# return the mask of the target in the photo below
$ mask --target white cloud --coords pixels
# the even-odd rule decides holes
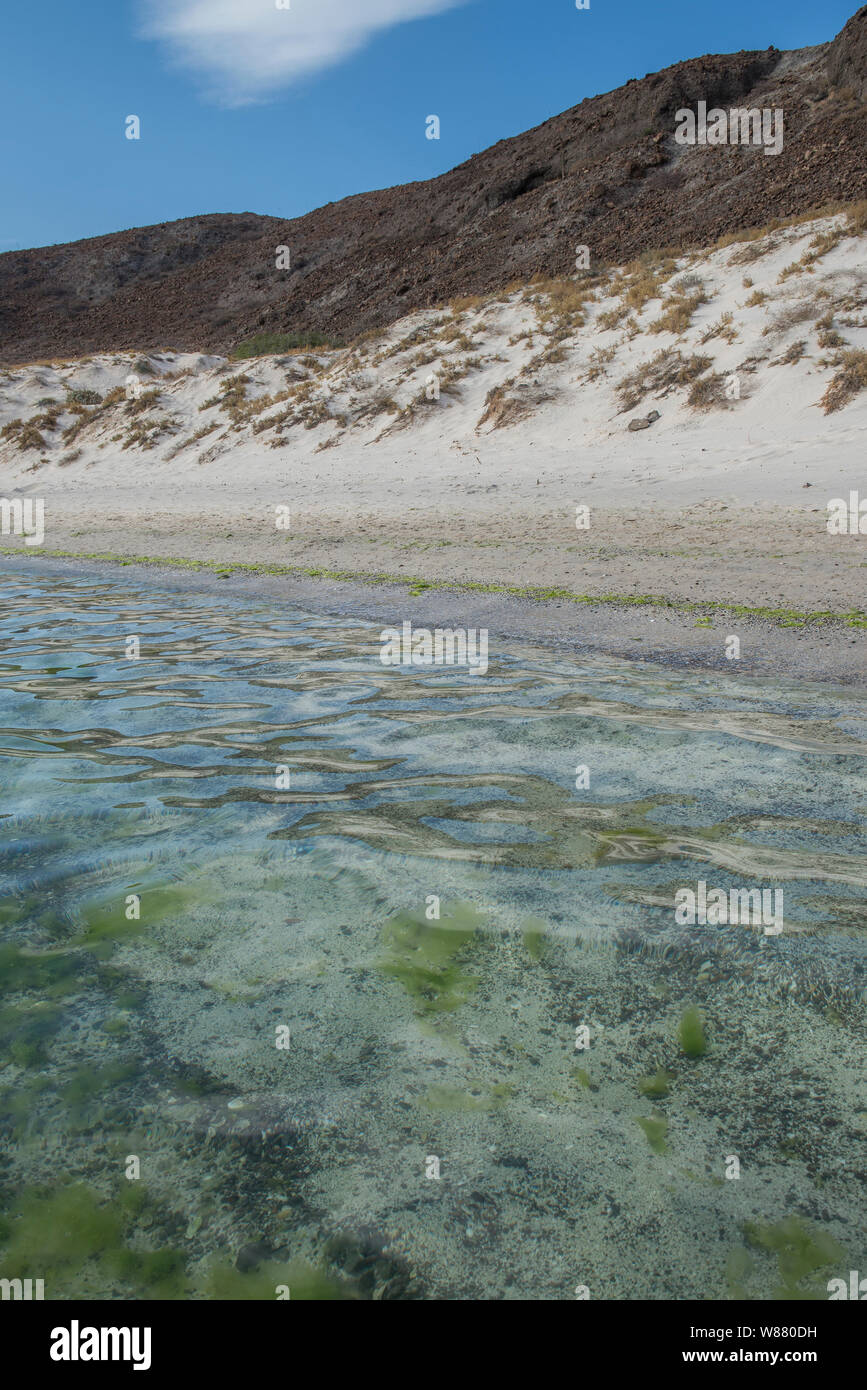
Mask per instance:
[[[336,64],[360,49],[377,31],[452,8],[467,0],[290,0],[290,9],[277,9],[275,0],[144,0],[145,16],[142,37],[166,41],[174,61],[206,77],[209,93],[225,104],[239,105],[269,97],[303,77]]]

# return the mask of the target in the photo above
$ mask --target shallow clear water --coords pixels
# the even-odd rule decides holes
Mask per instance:
[[[571,1299],[584,1286],[592,1299],[827,1297],[827,1280],[866,1267],[864,1046],[867,698],[861,692],[728,679],[492,646],[488,675],[382,667],[378,629],[225,595],[177,592],[136,574],[121,582],[47,575],[34,563],[0,570],[0,1127],[0,1277],[45,1278],[47,1297],[271,1297],[286,1284],[294,1297]],[[776,937],[753,925],[677,925],[673,894],[702,880],[715,887],[783,889],[786,926]],[[707,1050],[689,1056],[678,1028],[690,1009],[702,1017]],[[140,638],[140,660],[125,658],[128,635]],[[577,766],[589,768],[589,787],[575,788]]]

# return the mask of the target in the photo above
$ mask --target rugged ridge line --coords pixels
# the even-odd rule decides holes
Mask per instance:
[[[867,6],[860,8],[832,43],[786,53],[777,49],[695,58],[589,99],[524,134],[500,142],[438,178],[347,198],[290,221],[250,213],[209,215],[125,231],[73,243],[0,255],[0,361],[11,363],[125,348],[227,351],[237,342],[259,332],[315,330],[341,338],[384,326],[409,312],[462,295],[501,289],[514,280],[572,273],[576,243],[589,245],[593,264],[627,260],[649,249],[709,244],[722,235],[834,202],[855,200],[867,193]],[[783,108],[785,147],[775,158],[749,147],[683,148],[674,141],[675,111],[698,103]],[[282,243],[292,248],[292,270],[275,269],[275,249]]]

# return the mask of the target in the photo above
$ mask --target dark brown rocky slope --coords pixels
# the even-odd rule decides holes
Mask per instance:
[[[413,308],[501,287],[534,274],[560,275],[572,272],[576,244],[588,244],[594,262],[629,260],[648,248],[713,242],[720,235],[832,202],[867,197],[867,5],[827,45],[786,53],[775,49],[693,59],[589,100],[519,136],[503,141],[436,179],[346,198],[290,222],[248,213],[202,216],[42,249],[0,255],[0,359],[8,363],[127,347],[225,350],[257,332],[314,329],[342,338],[388,323]],[[675,112],[702,100],[711,105],[783,108],[786,143],[777,157],[751,147],[681,147],[674,140]],[[275,269],[275,250],[280,244],[291,247],[292,271]]]

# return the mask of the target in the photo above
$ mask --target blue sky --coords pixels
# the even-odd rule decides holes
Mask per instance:
[[[590,9],[578,11],[573,0],[293,0],[278,12],[275,0],[46,0],[8,6],[4,14],[0,93],[0,150],[3,172],[0,251],[61,242],[202,213],[250,211],[292,217],[355,192],[421,179],[443,172],[500,139],[518,133],[591,96],[690,56],[745,48],[798,47],[831,39],[857,7],[856,0],[827,0],[821,7],[803,0],[733,0],[709,7],[692,0],[590,0]],[[142,120],[141,140],[126,140],[123,121],[132,113]],[[440,141],[425,139],[425,118],[434,113],[442,120]]]

